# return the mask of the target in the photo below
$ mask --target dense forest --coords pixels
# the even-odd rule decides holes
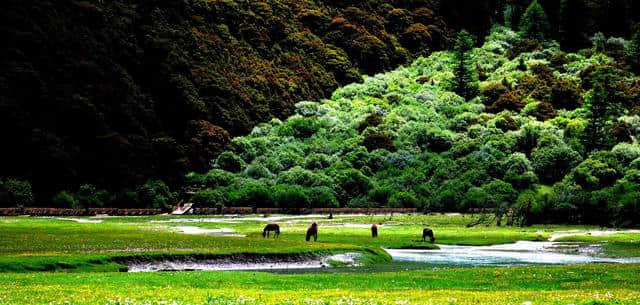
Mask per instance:
[[[640,129],[638,72],[640,53],[638,28],[640,4],[633,1],[564,0],[560,1],[236,1],[9,1],[2,2],[2,31],[8,42],[3,48],[0,100],[0,130],[7,141],[1,158],[0,199],[2,205],[111,206],[167,206],[179,196],[174,191],[184,185],[206,187],[193,198],[200,205],[319,206],[414,206],[429,211],[492,209],[512,222],[566,221],[624,225],[638,222],[640,151],[635,138]]]

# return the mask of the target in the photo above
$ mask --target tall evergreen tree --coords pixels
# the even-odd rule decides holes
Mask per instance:
[[[469,54],[474,44],[474,37],[464,30],[462,30],[458,33],[454,49],[454,54],[456,62],[455,77],[453,87],[454,92],[468,100],[476,96],[478,92],[477,73],[471,63],[470,54]]]
[[[624,103],[622,93],[618,90],[617,86],[621,80],[620,71],[610,66],[604,66],[596,69],[593,74],[593,93],[587,105],[589,111],[588,122],[583,135],[583,144],[589,151],[594,150],[611,148],[615,144],[613,138],[609,132],[611,119],[617,117],[622,111]]]
[[[628,62],[632,65],[633,68],[637,73],[640,69],[640,24],[638,28],[632,38],[628,45],[625,53]]]
[[[550,25],[546,14],[542,6],[538,2],[537,0],[533,0],[525,12],[520,21],[520,27],[519,29],[521,34],[526,37],[536,39],[542,41],[546,39],[549,35]]]
[[[513,4],[509,3],[505,5],[505,6],[503,14],[504,18],[504,25],[512,29],[514,28],[514,17],[515,11],[514,13],[515,8]]]

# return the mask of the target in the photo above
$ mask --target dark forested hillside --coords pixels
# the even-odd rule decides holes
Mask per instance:
[[[163,1],[141,0],[4,0],[0,5],[0,32],[4,37],[0,55],[0,135],[4,140],[0,165],[0,178],[30,181],[38,202],[46,204],[53,194],[61,190],[77,191],[80,185],[89,184],[112,190],[132,189],[150,179],[162,179],[173,187],[180,186],[187,171],[206,171],[220,152],[233,148],[231,137],[246,134],[256,124],[292,114],[294,104],[300,101],[327,97],[339,86],[362,80],[362,75],[382,72],[410,62],[419,56],[450,47],[453,33],[464,27],[478,37],[484,37],[495,22],[518,24],[530,1],[405,0],[327,1],[272,0],[268,1],[216,0],[179,0]],[[549,15],[549,35],[572,49],[585,46],[594,32],[601,31],[607,35],[630,36],[633,22],[638,20],[638,1],[539,0]]]
[[[203,170],[218,153],[229,146],[230,135],[244,134],[257,123],[289,115],[294,103],[301,100],[327,96],[340,85],[360,81],[362,73],[373,74],[404,64],[415,55],[443,48],[446,42],[445,28],[437,13],[425,2],[395,7],[390,3],[300,1],[292,0],[270,1],[71,1],[38,1],[2,0],[0,30],[6,43],[2,48],[2,71],[0,75],[0,123],[4,141],[0,175],[30,180],[37,193],[45,193],[44,199],[50,198],[51,192],[88,182],[110,188],[133,186],[151,177],[159,177],[174,185],[179,184],[187,170]]]

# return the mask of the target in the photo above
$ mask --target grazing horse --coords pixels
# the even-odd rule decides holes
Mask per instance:
[[[274,238],[278,238],[280,233],[280,228],[278,224],[270,224],[266,225],[262,233],[263,237],[268,238],[271,231],[274,231]]]
[[[422,241],[424,242],[426,241],[426,237],[429,237],[431,243],[434,243],[435,239],[434,234],[432,229],[428,228],[424,228],[423,231],[422,237]]]
[[[372,238],[374,238],[378,237],[378,228],[376,224],[374,224],[371,226],[371,230]]]
[[[317,241],[318,235],[318,228],[317,223],[314,222],[308,229],[306,235],[306,241],[310,241],[310,240],[312,236],[314,237],[314,241]]]

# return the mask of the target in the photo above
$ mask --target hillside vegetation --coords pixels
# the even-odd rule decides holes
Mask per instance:
[[[5,142],[1,176],[30,180],[42,204],[60,189],[75,189],[84,182],[115,190],[134,187],[149,178],[161,178],[174,187],[179,186],[188,170],[207,170],[208,161],[230,146],[230,136],[245,134],[259,122],[290,115],[294,104],[300,100],[329,96],[338,86],[360,81],[362,73],[371,74],[391,69],[408,62],[417,55],[444,48],[446,41],[446,26],[427,1],[392,6],[395,1],[357,1],[353,3],[285,0],[277,1],[123,1],[27,1],[10,0],[2,2],[2,31],[6,44],[2,49],[2,71],[0,75],[0,125]]]
[[[204,172],[211,169],[210,161],[226,150],[235,150],[231,137],[247,135],[258,123],[293,115],[297,101],[326,99],[339,86],[362,81],[363,76],[390,70],[436,51],[455,47],[455,32],[464,28],[480,39],[488,34],[493,24],[504,24],[518,30],[522,24],[534,25],[527,29],[538,41],[557,40],[565,51],[591,47],[590,36],[602,31],[597,49],[629,68],[622,58],[622,40],[605,40],[608,36],[631,38],[634,32],[633,23],[638,22],[640,5],[631,0],[535,0],[540,10],[529,12],[531,1],[482,0],[478,1],[446,0],[293,1],[191,0],[165,1],[133,0],[94,0],[28,1],[8,0],[0,3],[0,30],[6,39],[1,49],[0,94],[0,134],[6,142],[0,162],[0,205],[162,207],[174,202],[177,195],[170,192],[184,185],[185,174],[191,171]],[[528,38],[502,54],[511,60],[523,52],[539,51],[548,47]],[[527,23],[537,13],[543,13],[546,22],[538,24]],[[480,70],[478,76],[482,79],[492,72]],[[472,99],[474,87],[469,91],[461,96]],[[482,45],[482,41],[471,41],[468,47]]]
[[[275,119],[254,128],[250,135],[233,139],[235,152],[225,151],[213,163],[214,169],[203,175],[190,174],[190,182],[210,188],[196,195],[195,200],[202,205],[247,205],[287,207],[314,206],[339,206],[360,207],[375,206],[416,207],[429,211],[467,211],[477,209],[490,209],[509,223],[560,221],[628,225],[638,223],[640,212],[640,148],[636,140],[640,127],[640,84],[637,75],[622,69],[627,62],[621,54],[635,43],[616,38],[604,39],[603,44],[579,53],[563,53],[555,42],[548,40],[523,53],[532,41],[524,30],[520,34],[504,27],[496,27],[480,48],[471,49],[468,34],[460,34],[454,51],[437,52],[392,72],[364,78],[363,84],[354,84],[335,90],[331,99],[296,103],[296,114],[284,121]]]

